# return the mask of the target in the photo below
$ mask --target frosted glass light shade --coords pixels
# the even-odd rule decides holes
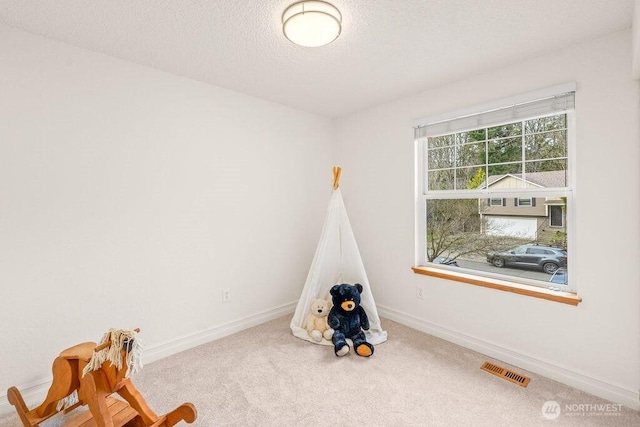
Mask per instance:
[[[291,41],[296,44],[307,47],[316,47],[325,45],[335,40],[339,35],[341,31],[341,15],[338,9],[326,2],[322,1],[301,1],[290,6],[284,11],[282,18],[284,35]]]

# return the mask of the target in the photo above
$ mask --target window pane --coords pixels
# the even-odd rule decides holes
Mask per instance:
[[[488,164],[495,164],[509,162],[516,162],[522,160],[522,138],[516,138],[494,139],[488,142]]]
[[[514,213],[514,199],[504,199],[508,202],[503,206],[493,204],[492,200],[484,198],[472,199],[438,199],[426,201],[426,257],[429,262],[448,265],[465,270],[475,274],[508,279],[520,278],[531,284],[543,287],[558,287],[557,283],[551,282],[552,274],[558,269],[566,269],[568,255],[566,248],[566,228],[550,227],[549,218],[546,207],[541,197],[535,207],[530,207],[525,214]],[[528,198],[523,195],[523,200]]]
[[[430,191],[439,190],[454,190],[454,172],[451,168],[446,170],[440,170],[432,171],[428,172],[428,188]]]
[[[471,166],[484,165],[486,162],[485,151],[486,145],[483,141],[479,143],[471,143],[465,144],[458,146],[456,158],[456,166],[460,167],[467,166]]]
[[[455,158],[455,146],[443,147],[445,148],[430,149],[427,156],[428,158],[428,165],[429,169],[434,169],[451,168],[454,166]]]
[[[489,165],[488,169],[489,173],[489,188],[522,188],[523,185],[520,179],[508,178],[503,177],[506,174],[517,175],[521,175],[522,171],[522,163],[513,163],[509,164],[505,164]]]
[[[473,189],[479,186],[484,184],[484,173],[482,169],[477,167],[472,168],[460,168],[456,169],[456,189],[458,190]]]
[[[521,122],[515,122],[517,123],[508,124],[490,128],[488,130],[488,139],[498,138],[502,138],[509,137],[518,136],[522,134],[522,126]]]
[[[566,114],[560,114],[551,116],[534,119],[525,121],[525,134],[529,134],[548,131],[553,130],[566,130]]]
[[[553,160],[530,162],[526,163],[526,177],[527,181],[547,188],[562,187],[566,187],[568,183],[566,166],[567,160],[565,159],[559,159],[557,160]]]
[[[463,190],[488,188],[497,190],[503,189],[542,187],[568,187],[568,183],[566,172],[568,155],[567,138],[567,114],[557,114],[539,118],[520,121],[492,127],[427,138],[425,166],[428,172],[425,176],[429,182],[427,190]]]
[[[466,139],[468,142],[479,141],[485,141],[487,133],[486,134],[486,129],[479,129],[477,130],[469,131],[465,133],[466,135]]]
[[[553,132],[548,132],[525,136],[525,156],[526,160],[565,158],[567,157],[567,148],[566,135],[564,132],[557,131]]]
[[[447,146],[454,145],[455,137],[454,139],[454,134],[450,135],[446,135],[437,137],[429,137],[428,140],[428,148],[435,148]]]

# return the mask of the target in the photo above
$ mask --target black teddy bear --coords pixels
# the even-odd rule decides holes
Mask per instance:
[[[343,356],[349,353],[350,349],[347,343],[346,338],[351,339],[356,353],[361,356],[368,357],[372,355],[374,351],[374,347],[367,342],[363,330],[369,330],[369,321],[365,311],[360,304],[363,288],[361,284],[356,283],[355,285],[343,284],[333,286],[330,291],[332,296],[333,306],[330,311],[328,317],[328,324],[334,331],[332,340],[334,344],[334,349],[336,356]]]

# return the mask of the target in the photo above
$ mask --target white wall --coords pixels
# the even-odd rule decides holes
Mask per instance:
[[[145,360],[157,358],[293,310],[305,280],[331,193],[334,129],[329,120],[274,104],[40,38],[0,25],[0,394],[0,408],[11,411],[4,393],[13,384],[26,391],[28,405],[41,398],[50,377],[51,362],[63,348],[85,341],[97,341],[110,327],[141,328],[146,347]],[[222,289],[230,289],[231,302],[222,304]]]
[[[635,0],[634,6],[633,19],[632,29],[633,35],[633,77],[636,79],[640,79],[640,0]]]
[[[640,173],[640,102],[638,82],[631,79],[631,34],[628,30],[429,91],[341,119],[338,123],[338,158],[351,177],[350,185],[342,190],[350,208],[350,217],[381,315],[449,339],[503,360],[632,407],[639,408],[638,393],[640,386],[640,243]],[[415,120],[563,83],[570,81],[577,83],[576,104],[577,129],[576,250],[571,253],[578,289],[583,302],[577,307],[414,274],[410,268],[414,259],[414,158],[412,125]],[[417,284],[424,285],[424,300],[415,299]]]

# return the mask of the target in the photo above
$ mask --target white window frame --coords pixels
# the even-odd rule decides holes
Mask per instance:
[[[439,269],[453,271],[449,266],[432,264],[427,262],[426,219],[426,201],[430,199],[501,198],[519,198],[524,194],[528,197],[538,197],[543,200],[547,197],[566,197],[567,211],[565,221],[568,237],[567,243],[572,259],[577,259],[576,235],[575,231],[576,215],[575,203],[576,193],[575,165],[576,161],[575,109],[566,112],[567,116],[567,165],[568,171],[566,188],[546,188],[542,189],[528,188],[494,190],[490,189],[474,190],[441,190],[432,192],[426,191],[424,143],[426,138],[414,138],[415,200],[415,249],[414,270],[426,266]],[[576,84],[572,82],[564,84],[448,113],[428,117],[414,122],[414,128],[419,128],[426,125],[478,114],[507,107],[576,91]],[[516,288],[528,282],[509,276],[499,276],[494,278],[503,283],[511,284]],[[561,290],[577,294],[576,281],[570,279],[569,284]],[[459,281],[473,283],[474,270],[464,270],[464,275],[470,275],[471,279]],[[573,263],[568,262],[568,274],[570,278],[575,277]],[[491,279],[491,275],[479,274],[479,278],[487,278]],[[446,274],[439,277],[447,278]],[[536,118],[533,116],[525,118]]]

